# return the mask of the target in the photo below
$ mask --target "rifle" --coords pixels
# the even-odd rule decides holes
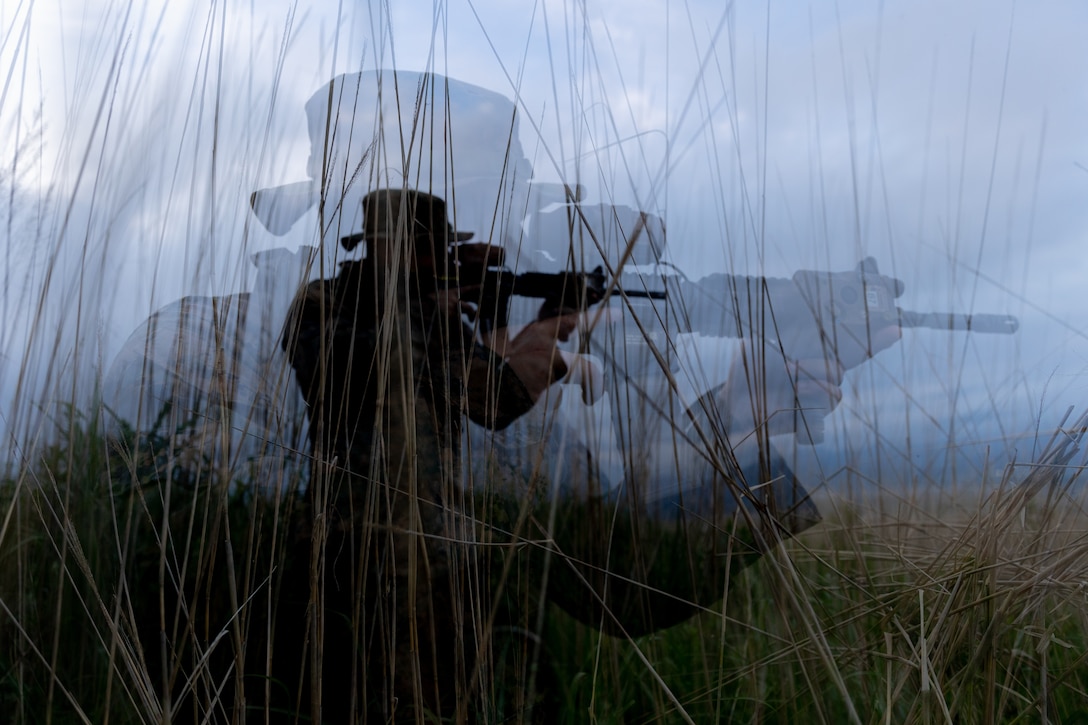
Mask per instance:
[[[984,333],[1013,334],[1020,328],[1017,318],[1008,315],[990,314],[967,314],[944,312],[919,312],[904,310],[895,306],[893,300],[902,294],[903,288],[901,281],[880,275],[875,258],[867,257],[860,262],[855,270],[838,273],[805,270],[796,272],[792,279],[818,320],[826,320],[848,328],[866,324],[871,329],[893,326],[905,328],[928,328],[952,331],[959,330]]]
[[[667,292],[663,290],[625,290],[609,285],[609,278],[601,265],[590,272],[563,271],[555,273],[527,272],[517,274],[504,266],[494,265],[458,265],[456,280],[444,280],[452,286],[480,288],[477,299],[477,317],[481,330],[485,333],[508,326],[510,301],[513,296],[543,300],[537,318],[542,319],[578,311],[584,311],[604,300],[609,293],[621,296],[655,299],[667,299]]]
[[[913,311],[900,309],[893,301],[903,293],[903,282],[880,274],[875,259],[867,257],[853,270],[837,273],[809,270],[796,271],[792,280],[732,277],[733,323],[719,316],[718,323],[703,330],[701,325],[690,326],[694,331],[731,337],[748,336],[780,338],[792,349],[795,344],[808,345],[809,355],[834,343],[836,356],[850,353],[852,348],[866,348],[869,334],[884,327],[923,328],[1002,334],[1016,333],[1020,322],[1011,315]],[[590,272],[567,271],[554,273],[529,272],[517,274],[499,263],[460,263],[454,267],[456,278],[443,280],[451,286],[478,288],[478,318],[484,333],[509,325],[509,303],[513,296],[542,299],[538,320],[573,311],[584,311],[601,302],[609,291],[610,277],[600,265]],[[776,332],[754,330],[755,318],[748,308],[763,295],[757,288],[765,284]],[[668,299],[667,290],[623,289],[612,285],[612,294],[631,298]],[[737,294],[742,283],[749,286],[745,294]],[[705,313],[722,306],[710,304]],[[685,305],[694,318],[701,315]],[[686,285],[680,284],[676,291],[683,293]]]
[[[652,290],[624,290],[609,283],[609,278],[601,265],[590,272],[567,271],[554,273],[530,272],[517,274],[503,265],[504,253],[500,247],[475,242],[450,245],[448,249],[450,265],[446,272],[439,271],[431,257],[416,257],[420,267],[430,269],[442,287],[448,288],[477,288],[477,318],[482,332],[487,333],[508,326],[510,301],[513,296],[541,299],[542,303],[537,319],[545,319],[572,312],[584,311],[601,302],[609,293],[621,296],[666,300],[668,292]],[[341,237],[341,245],[349,251],[367,240],[367,234],[363,232]]]

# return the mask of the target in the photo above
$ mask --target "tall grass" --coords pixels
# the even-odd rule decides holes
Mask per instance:
[[[284,713],[260,703],[317,699],[272,671],[273,654],[292,595],[310,593],[298,626],[313,633],[302,656],[312,663],[323,646],[323,589],[309,574],[315,530],[324,525],[298,490],[320,478],[301,449],[232,459],[233,444],[263,430],[256,421],[209,410],[154,409],[153,400],[131,400],[145,420],[123,422],[101,406],[101,377],[120,341],[141,319],[185,294],[226,294],[253,287],[249,253],[279,243],[252,222],[245,201],[251,190],[297,178],[306,141],[295,106],[337,69],[388,62],[401,41],[388,7],[369,8],[343,24],[369,27],[370,44],[321,43],[321,62],[291,74],[302,19],[294,7],[275,26],[252,24],[235,33],[235,9],[223,4],[187,18],[186,32],[161,44],[170,9],[148,22],[133,3],[102,15],[99,39],[74,60],[65,120],[50,119],[34,98],[21,4],[5,21],[0,56],[8,71],[0,123],[8,137],[0,177],[4,248],[0,384],[5,445],[0,478],[0,721],[13,723],[264,722]],[[1024,418],[1002,419],[1010,399],[1027,398],[1030,409],[1050,404],[1045,383],[964,374],[969,362],[993,349],[954,341],[939,353],[905,342],[898,359],[874,361],[879,372],[851,377],[842,413],[828,427],[841,469],[809,467],[837,483],[816,494],[825,521],[727,578],[718,603],[675,627],[636,637],[604,633],[551,606],[538,612],[530,605],[502,627],[489,594],[471,592],[473,635],[492,645],[471,678],[475,700],[457,708],[460,720],[555,717],[560,722],[938,723],[1088,722],[1088,530],[1080,448],[1088,419],[1067,417],[1029,460],[1007,459],[1008,441],[994,441],[992,457],[970,469],[954,454],[920,465],[918,419],[941,451],[980,437],[979,415],[993,416],[1008,438],[1022,434]],[[549,56],[551,93],[519,95],[522,138],[542,179],[587,184],[599,196],[667,213],[673,238],[721,237],[697,252],[729,271],[786,273],[782,265],[844,267],[870,251],[866,234],[892,244],[905,236],[888,205],[903,156],[884,155],[879,133],[860,139],[848,88],[845,132],[811,124],[792,141],[807,148],[807,166],[778,185],[808,184],[811,209],[766,203],[776,190],[764,116],[743,111],[768,103],[772,54],[738,62],[728,13],[714,27],[689,29],[699,71],[681,102],[642,98],[609,33],[598,37],[584,6],[564,5],[562,13],[542,16],[549,50],[566,49],[567,59]],[[959,243],[981,226],[973,280],[995,269],[984,257],[992,195],[1028,193],[997,171],[998,128],[991,156],[976,160],[977,143],[948,162],[931,145],[922,150],[922,188],[935,165],[961,166],[939,183],[956,228],[945,237],[949,284],[928,280],[950,309],[978,302],[978,293],[957,293]],[[465,551],[545,551],[554,557],[542,568],[513,563],[496,575],[514,592],[535,591],[570,563],[556,548],[554,509],[526,507],[489,522],[496,541],[465,537]],[[486,18],[477,18],[490,51],[484,83],[511,95],[521,90],[524,67],[499,61],[513,56]],[[440,6],[421,65],[444,71],[436,58],[458,42],[439,32],[453,10]],[[223,356],[237,309],[214,307],[210,353]],[[986,165],[992,188],[975,216],[965,168]],[[795,233],[820,242],[799,256],[780,252],[771,240]],[[283,395],[290,371],[277,370],[260,394]],[[934,201],[922,191],[916,222],[921,237]],[[693,169],[691,199],[679,199],[681,169]],[[830,155],[849,156],[851,174],[836,178]],[[494,228],[520,217],[495,201]],[[215,380],[221,403],[234,395],[229,374]],[[307,462],[300,470],[280,465],[285,454]],[[682,167],[681,159],[702,154],[706,166]],[[316,261],[330,277],[340,256]],[[974,109],[969,98],[962,119],[966,137]],[[676,259],[701,262],[690,244]],[[982,388],[982,412],[965,410]],[[174,47],[199,38],[194,56]],[[909,255],[899,254],[893,268],[911,268]],[[240,117],[263,119],[256,127],[232,123]],[[694,224],[692,208],[712,221]]]
[[[1088,533],[1076,446],[1085,429],[1082,418],[1034,462],[1010,465],[989,494],[970,486],[921,502],[885,496],[863,501],[823,500],[827,521],[732,580],[719,612],[708,612],[681,626],[632,641],[605,635],[552,611],[542,636],[553,659],[562,722],[638,722],[1075,722],[1086,716]],[[171,705],[159,678],[179,678],[199,693],[213,719],[229,715],[233,703],[215,701],[217,691],[230,691],[231,660],[263,657],[250,643],[259,641],[263,609],[273,605],[288,513],[277,514],[267,501],[214,484],[214,472],[180,466],[149,440],[139,461],[100,434],[89,421],[78,421],[75,437],[43,450],[3,484],[5,518],[0,552],[4,642],[0,657],[0,699],[14,722],[160,722]],[[159,642],[183,670],[162,672],[152,630],[169,633]]]

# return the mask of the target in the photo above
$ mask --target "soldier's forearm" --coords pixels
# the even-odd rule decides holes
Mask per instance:
[[[476,345],[469,366],[466,384],[466,393],[469,418],[474,422],[492,430],[500,430],[507,427],[533,407],[534,402],[525,384],[500,356],[486,346]]]

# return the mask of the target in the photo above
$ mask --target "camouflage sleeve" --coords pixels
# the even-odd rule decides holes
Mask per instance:
[[[319,280],[310,283],[294,300],[288,313],[282,334],[281,345],[296,375],[297,382],[308,405],[317,399],[315,386],[319,384],[318,371],[321,355],[322,312],[327,316],[332,316],[332,305],[331,282]]]
[[[469,361],[465,387],[469,418],[474,422],[492,430],[502,430],[533,408],[534,403],[525,385],[501,357],[485,346],[478,343],[472,343],[473,350]]]
[[[454,333],[448,347],[442,347],[444,336],[437,334],[431,342],[436,345],[429,354],[446,356],[452,361],[466,358],[462,372],[452,377],[463,376],[463,386],[450,385],[450,394],[464,394],[464,403],[452,399],[455,409],[464,406],[471,420],[494,431],[504,428],[532,408],[534,403],[524,384],[502,359],[488,348],[474,341],[471,329],[463,328],[461,339]],[[336,307],[334,280],[313,281],[296,297],[288,315],[281,344],[287,354],[305,398],[310,404],[317,399],[323,323],[327,338],[326,347],[334,339],[356,339],[367,332],[355,328],[356,321],[353,315],[340,314]],[[330,355],[324,365],[333,367],[328,376],[333,379],[345,379],[350,371],[342,368],[350,364],[351,355]]]

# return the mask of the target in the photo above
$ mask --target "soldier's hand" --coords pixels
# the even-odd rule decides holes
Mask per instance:
[[[507,364],[525,385],[533,400],[538,399],[548,387],[566,376],[568,371],[568,364],[557,344],[568,339],[576,328],[581,318],[581,314],[570,314],[552,318],[535,321],[522,328],[513,336],[508,336],[508,330],[498,330],[484,342],[506,360]]]
[[[431,295],[438,309],[451,319],[459,318],[463,315],[471,321],[476,319],[481,290],[481,286],[467,284],[439,290]],[[450,249],[456,266],[462,270],[501,266],[505,258],[505,253],[502,247],[492,245],[488,243],[474,243],[453,244]],[[471,276],[479,277],[478,271]]]
[[[903,330],[897,325],[889,325],[881,328],[861,329],[854,330],[850,340],[840,342],[837,347],[836,354],[838,360],[846,370],[859,366],[881,351],[890,347],[901,339]]]

